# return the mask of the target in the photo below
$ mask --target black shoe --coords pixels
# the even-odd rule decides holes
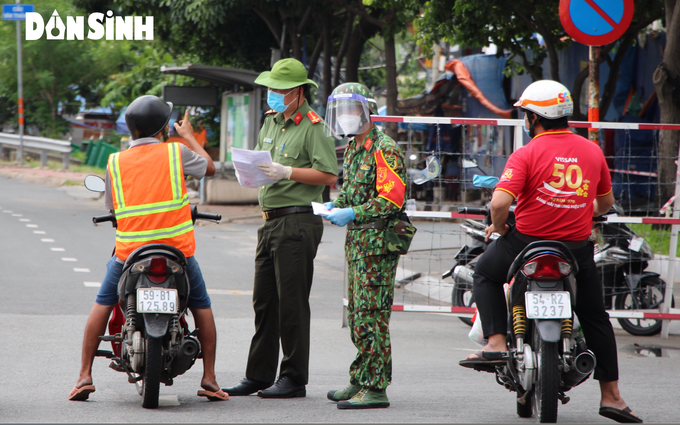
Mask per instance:
[[[290,378],[286,376],[280,376],[272,386],[264,390],[258,391],[257,396],[264,398],[282,398],[305,397],[306,393],[305,385],[298,385]]]
[[[244,377],[240,383],[233,387],[225,388],[221,389],[226,392],[231,396],[244,396],[252,394],[259,390],[261,390],[269,387],[273,384],[270,383],[254,380]]]

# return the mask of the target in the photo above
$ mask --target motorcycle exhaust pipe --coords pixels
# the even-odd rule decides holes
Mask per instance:
[[[575,357],[573,363],[573,367],[565,375],[563,379],[564,386],[570,388],[578,385],[584,381],[591,373],[596,365],[596,358],[591,350],[583,351]]]
[[[173,378],[184,373],[192,366],[200,351],[200,343],[192,337],[186,337],[180,346],[178,351],[170,366],[171,374]]]
[[[461,265],[454,268],[453,274],[454,282],[467,283],[471,285],[473,284],[474,270],[464,265]]]

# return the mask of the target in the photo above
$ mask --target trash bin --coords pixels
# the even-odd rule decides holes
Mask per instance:
[[[97,141],[93,141],[88,144],[88,148],[86,154],[86,165],[91,166],[95,166],[95,165],[97,158],[98,153],[102,142]]]
[[[110,155],[119,151],[118,148],[104,142],[100,142],[100,146],[97,154],[97,158],[94,165],[100,168],[106,168],[108,160]]]

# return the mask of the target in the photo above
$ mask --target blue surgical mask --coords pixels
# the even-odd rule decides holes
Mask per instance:
[[[287,94],[282,94],[274,92],[270,89],[267,96],[267,104],[274,110],[278,112],[284,112],[292,102],[288,104],[284,103],[285,96],[291,93],[295,89],[291,89]]]
[[[526,126],[526,121],[525,121],[523,129],[526,135],[527,135],[531,140],[530,131]]]

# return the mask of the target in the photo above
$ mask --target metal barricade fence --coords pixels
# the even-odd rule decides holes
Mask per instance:
[[[397,273],[397,280],[393,311],[430,312],[446,313],[462,317],[471,317],[475,308],[452,305],[453,279],[440,277],[452,267],[457,250],[471,240],[460,227],[461,221],[466,219],[481,220],[483,216],[476,214],[460,214],[457,207],[484,207],[492,194],[471,186],[473,174],[484,174],[500,177],[508,157],[528,140],[523,131],[524,119],[486,119],[431,117],[371,116],[377,124],[396,123],[401,127],[399,143],[404,152],[408,171],[407,194],[407,212],[413,219],[418,231],[408,254],[401,257]],[[661,159],[658,152],[659,130],[680,130],[680,125],[636,123],[570,122],[569,127],[599,130],[600,144],[610,165],[615,195],[625,214],[607,217],[607,223],[624,223],[632,228],[639,236],[651,241],[655,251],[655,260],[649,262],[648,270],[654,270],[666,280],[665,287],[658,287],[650,297],[672,299],[677,264],[676,253],[678,231],[680,227],[679,208],[673,208],[673,218],[670,214],[672,200],[660,200],[661,187],[658,183],[657,162]],[[652,309],[636,309],[622,291],[610,287],[605,289],[610,317],[640,323],[664,319],[662,336],[667,337],[669,320],[680,320],[680,310],[670,309],[670,302],[663,303]],[[435,178],[422,183],[426,159],[431,156],[437,157],[442,172]]]

